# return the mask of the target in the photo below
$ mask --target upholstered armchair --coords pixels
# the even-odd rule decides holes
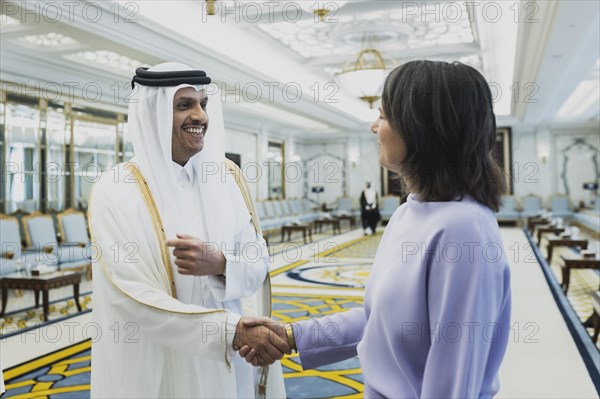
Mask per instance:
[[[503,195],[501,201],[501,205],[499,210],[496,214],[496,218],[500,221],[515,221],[519,220],[521,215],[518,209],[518,205],[517,200],[514,196],[507,195]]]
[[[562,217],[560,218],[570,217],[573,215],[573,211],[570,208],[570,201],[568,196],[559,194],[555,196],[551,197],[550,201],[552,216],[555,217]]]
[[[61,238],[63,244],[77,245],[81,247],[87,246],[90,242],[85,216],[83,212],[72,209],[67,209],[57,215],[58,228]]]
[[[21,236],[19,226],[19,222],[17,218],[0,214],[0,277],[15,272],[18,268],[20,262],[23,265],[29,263],[33,265],[41,261],[41,253],[34,251],[23,251],[21,245]]]
[[[360,212],[353,208],[353,202],[352,198],[342,197],[337,199],[337,209],[334,211],[334,215],[339,216],[337,215],[342,215],[357,216]]]
[[[27,247],[42,251],[43,255],[43,263],[58,265],[59,269],[87,269],[91,263],[91,250],[90,246],[83,242],[83,246],[77,241],[73,243],[68,242],[58,243],[54,223],[51,216],[37,211],[23,218]],[[77,234],[77,222],[73,223],[68,223],[69,228],[66,231],[73,234]]]
[[[393,214],[400,204],[400,198],[396,196],[387,196],[382,198],[382,205],[380,211],[381,217],[383,221],[389,221]]]
[[[521,217],[532,217],[536,216],[543,210],[542,205],[542,200],[540,197],[533,194],[531,194],[522,198],[522,208]]]
[[[21,228],[22,224],[22,218],[30,214],[22,209],[18,209],[8,215],[17,218],[18,222],[18,226],[20,231],[21,238],[21,242],[23,245],[26,241],[24,230]]]

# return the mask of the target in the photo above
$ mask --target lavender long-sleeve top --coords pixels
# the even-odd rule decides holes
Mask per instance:
[[[468,198],[451,202],[420,202],[415,195],[409,195],[407,202],[396,210],[383,235],[366,289],[364,307],[320,318],[295,323],[293,327],[303,369],[313,368],[359,355],[365,382],[365,397],[415,398],[490,398],[499,390],[498,371],[507,347],[510,325],[511,294],[509,269],[496,219],[490,209]]]

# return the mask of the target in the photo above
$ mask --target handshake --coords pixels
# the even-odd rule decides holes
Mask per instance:
[[[233,341],[233,346],[246,361],[254,366],[267,366],[282,358],[284,354],[291,354],[295,349],[293,341],[288,340],[288,335],[286,329],[286,324],[274,321],[266,317],[262,318],[246,317],[242,317],[239,321]]]

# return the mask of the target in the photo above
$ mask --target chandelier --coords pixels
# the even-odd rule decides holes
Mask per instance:
[[[344,70],[336,75],[337,78],[341,85],[345,87],[348,91],[362,100],[368,103],[370,108],[373,108],[373,104],[381,97],[381,89],[386,73],[386,66],[383,58],[380,52],[373,48],[368,48],[360,52],[352,67]]]

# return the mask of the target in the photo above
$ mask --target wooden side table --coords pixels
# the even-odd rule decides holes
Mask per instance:
[[[554,238],[549,238],[547,248],[547,261],[549,265],[552,259],[553,251],[555,247],[563,246],[574,247],[579,247],[585,250],[588,246],[588,241],[584,239],[576,239],[556,237]]]
[[[322,230],[322,226],[323,224],[327,225],[328,224],[332,226],[334,234],[336,234],[336,230],[338,235],[340,232],[340,220],[336,219],[320,219],[314,221],[315,229],[316,230],[318,229],[319,234]]]
[[[42,291],[43,305],[43,311],[44,321],[48,321],[49,305],[49,290],[66,286],[73,285],[74,299],[78,310],[82,311],[79,299],[79,286],[81,279],[80,274],[75,272],[54,272],[39,276],[21,276],[17,274],[8,275],[0,279],[0,288],[2,291],[2,307],[0,316],[4,315],[8,298],[8,290],[12,289],[33,290],[35,298],[35,307],[39,308],[39,292]]]
[[[550,220],[544,218],[534,217],[532,218],[528,218],[527,225],[528,230],[533,234],[536,226],[539,225],[546,225],[550,223]]]
[[[558,234],[563,233],[565,229],[561,227],[547,226],[545,227],[539,227],[537,230],[538,246],[541,245],[541,241],[543,234],[548,233]]]
[[[591,269],[600,270],[600,258],[596,257],[592,258],[585,258],[580,255],[562,255],[561,257],[563,261],[562,270],[562,282],[561,286],[566,294],[568,290],[570,279],[570,273],[571,269]]]
[[[286,225],[282,226],[281,231],[281,241],[284,242],[284,237],[287,232],[287,241],[291,241],[291,235],[294,231],[298,231],[302,232],[303,236],[304,243],[307,243],[306,237],[308,232],[309,237],[312,242],[312,228],[308,225],[298,224],[300,225]]]
[[[348,221],[349,223],[350,229],[354,229],[356,225],[356,219],[354,216],[350,215],[341,215],[336,217],[340,222],[344,221]]]

